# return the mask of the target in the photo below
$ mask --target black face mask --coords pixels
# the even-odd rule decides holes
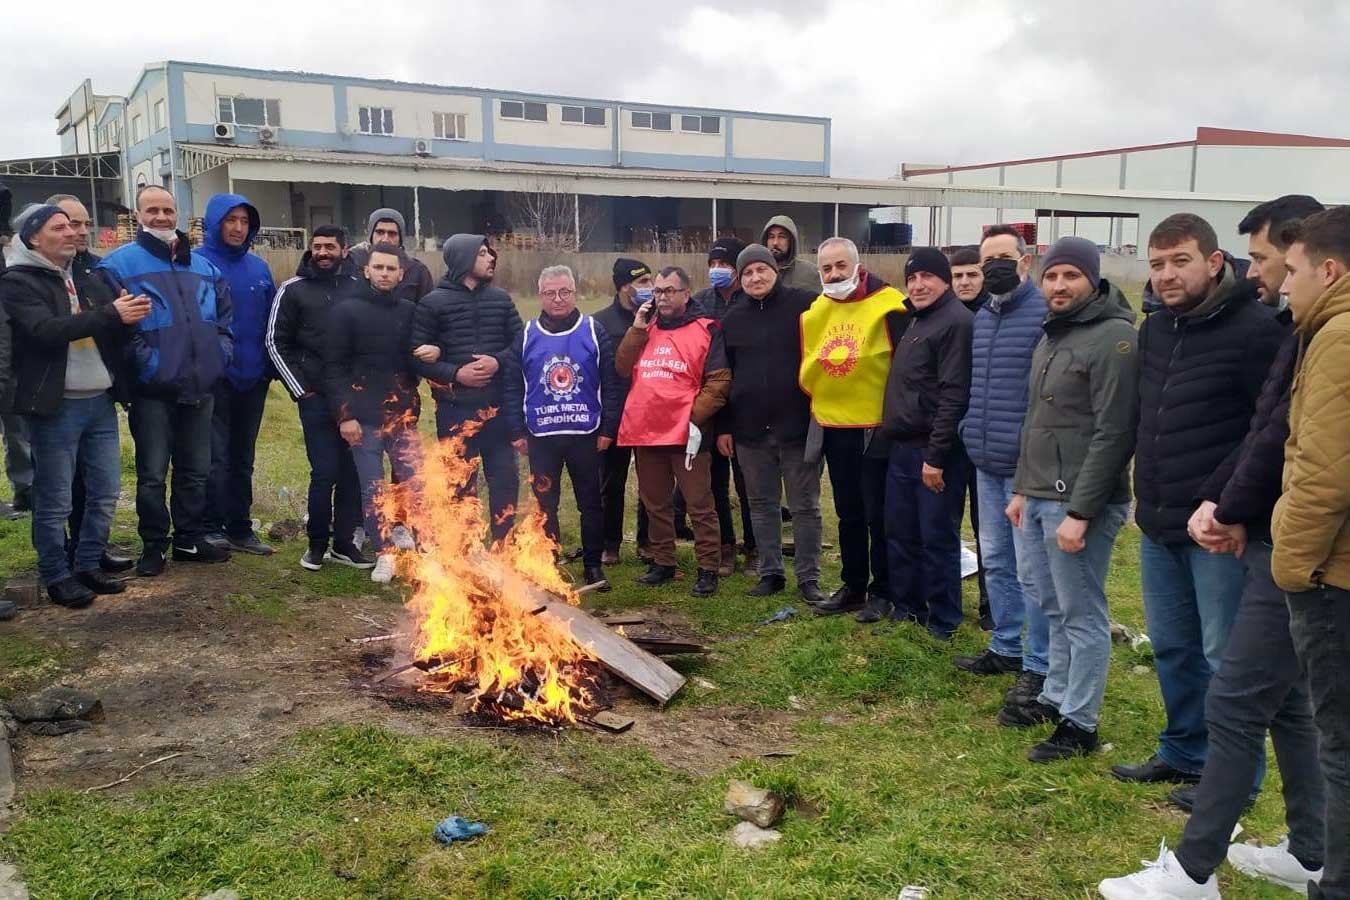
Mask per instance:
[[[1020,284],[1021,280],[1017,270],[1018,266],[1017,260],[999,258],[990,260],[983,265],[982,269],[984,276],[984,288],[992,294],[997,295],[1003,295],[1012,291]]]

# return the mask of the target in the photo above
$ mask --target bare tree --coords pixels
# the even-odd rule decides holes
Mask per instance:
[[[548,179],[542,176],[527,184],[527,190],[510,194],[507,201],[507,215],[514,233],[529,237],[538,249],[562,252],[576,252],[587,242],[600,217],[599,199],[592,197],[580,197],[557,179]]]

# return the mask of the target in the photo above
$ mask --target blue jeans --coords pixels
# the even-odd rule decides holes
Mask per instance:
[[[80,572],[97,571],[107,544],[120,486],[120,463],[118,419],[110,393],[87,399],[64,399],[58,412],[51,416],[27,416],[34,466],[32,527],[32,541],[38,556],[38,572],[43,584],[50,585],[70,576],[71,570],[66,551],[66,525],[72,509],[72,490],[78,457],[84,481],[85,499],[83,518],[75,541],[74,570]]]
[[[385,483],[384,458],[388,455],[392,474],[398,483],[407,483],[414,475],[413,460],[417,451],[418,434],[415,427],[393,424],[383,427],[379,424],[361,423],[362,435],[360,443],[352,448],[351,453],[361,484],[361,496],[364,513],[364,529],[374,552],[380,555],[389,543],[380,527],[380,517],[374,501],[379,488]]]
[[[1168,723],[1159,736],[1158,756],[1176,770],[1198,775],[1204,767],[1209,742],[1205,716],[1205,699],[1212,674],[1217,670],[1242,596],[1247,571],[1233,554],[1212,554],[1195,544],[1163,545],[1145,535],[1141,539],[1141,580],[1145,614]]]
[[[979,542],[991,613],[995,624],[988,648],[1002,656],[1022,656],[1024,670],[1044,676],[1048,670],[1049,623],[1039,604],[1035,582],[1027,565],[1022,532],[1012,526],[1004,512],[1011,499],[1013,476],[992,475],[975,467],[979,515]]]
[[[885,519],[891,594],[895,618],[909,618],[927,626],[937,637],[951,637],[961,622],[960,533],[969,463],[961,452],[954,455],[943,470],[944,491],[936,494],[922,483],[923,447],[892,446],[885,489]]]
[[[1049,625],[1049,666],[1040,701],[1059,710],[1060,715],[1082,729],[1096,731],[1109,668],[1111,639],[1105,584],[1115,538],[1130,514],[1128,504],[1109,504],[1088,526],[1083,550],[1070,554],[1059,549],[1055,532],[1067,515],[1067,504],[1059,501],[1027,497],[1022,524],[1027,566]]]

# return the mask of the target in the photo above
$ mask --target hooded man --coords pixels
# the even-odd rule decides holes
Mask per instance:
[[[1046,762],[1094,752],[1099,744],[1098,721],[1110,662],[1111,638],[1105,585],[1116,535],[1129,516],[1128,463],[1134,447],[1138,397],[1138,358],[1133,310],[1119,289],[1100,277],[1100,255],[1095,244],[1077,236],[1059,239],[1043,257],[1041,285],[1050,310],[1032,360],[1028,410],[1021,430],[1019,457],[1007,514],[1014,527],[1022,528],[1026,562],[1050,628],[1048,672],[1040,695],[1023,705],[1007,699],[997,721],[1006,727],[1028,727],[1048,721],[1057,725],[1053,734],[1028,752],[1031,762]]]
[[[889,604],[890,587],[884,516],[884,498],[888,450],[887,441],[880,435],[885,387],[897,341],[910,321],[904,294],[863,268],[855,243],[837,235],[821,243],[817,257],[822,292],[800,319],[801,363],[797,382],[810,401],[812,422],[808,440],[807,458],[823,455],[829,473],[838,525],[843,584],[826,602],[815,606],[820,614],[838,614],[861,609],[870,596],[873,601],[864,620],[875,621]]]
[[[348,252],[355,272],[359,275],[367,263],[371,247],[375,244],[393,245],[402,247],[405,243],[406,227],[404,216],[396,210],[389,208],[380,208],[372,212],[368,218],[366,232],[367,240],[350,247]],[[435,281],[427,266],[411,254],[407,254],[403,264],[403,277],[397,289],[398,296],[416,303],[435,287]]]
[[[492,285],[497,255],[483,235],[457,234],[447,240],[442,253],[448,270],[435,289],[419,302],[413,325],[413,344],[440,347],[440,357],[436,362],[414,361],[414,370],[431,382],[436,404],[437,434],[444,439],[460,431],[467,422],[480,419],[483,410],[499,410],[503,400],[502,362],[524,325],[509,293]],[[493,539],[500,540],[512,528],[518,493],[518,468],[509,425],[501,415],[493,415],[464,443],[467,457],[480,456],[488,485]],[[463,490],[472,494],[476,489],[476,473]]]
[[[612,273],[615,295],[610,305],[596,314],[595,319],[617,344],[633,324],[637,308],[652,299],[653,270],[640,260],[620,256],[613,264]],[[632,448],[616,443],[604,452],[601,493],[603,511],[604,543],[603,564],[618,565],[620,547],[622,543],[627,480],[633,453]],[[645,507],[639,498],[636,515],[638,556],[645,554],[648,541],[648,520]],[[620,371],[619,400],[620,413],[631,385],[630,372]]]
[[[232,358],[232,309],[228,282],[214,264],[191,249],[188,235],[176,230],[177,212],[173,195],[160,185],[143,187],[135,198],[140,229],[135,242],[112,251],[96,268],[119,291],[150,296],[153,311],[139,323],[128,348],[133,372],[130,426],[136,447],[137,511],[143,551],[136,570],[141,577],[152,577],[163,573],[173,528],[173,558],[181,562],[225,562],[231,554],[205,540],[206,486],[211,464],[211,429],[215,387]],[[172,508],[166,503],[165,478],[173,465]]]
[[[269,362],[264,340],[276,289],[268,263],[249,251],[260,227],[260,215],[246,197],[238,194],[216,194],[208,201],[203,222],[204,243],[198,252],[217,267],[228,282],[234,314],[233,323],[234,353],[222,379],[215,385],[211,443],[211,472],[208,482],[206,518],[207,541],[245,553],[265,556],[275,552],[253,531],[251,511],[255,449],[270,382]]]
[[[0,277],[0,300],[9,319],[0,329],[14,331],[13,408],[25,417],[34,450],[35,471],[32,540],[38,555],[39,576],[53,602],[68,607],[86,607],[96,594],[120,593],[125,586],[101,571],[120,485],[119,427],[115,404],[117,390],[122,388],[118,363],[131,329],[151,312],[150,299],[123,291],[116,299],[100,279],[81,279],[78,287],[71,267],[78,245],[69,216],[56,205],[33,205],[25,209],[15,221],[16,237],[5,272]],[[86,496],[84,513],[77,532],[73,566],[67,554],[67,525],[78,456],[82,464]],[[2,361],[8,374],[10,359]]]
[[[23,417],[6,410],[0,417],[0,428],[3,432],[5,447],[5,470],[12,489],[12,504],[0,501],[0,515],[6,518],[14,518],[31,508],[31,498],[33,474],[31,451]],[[12,209],[12,196],[9,188],[0,182],[0,230],[10,225]],[[6,269],[5,253],[0,252],[0,274]],[[18,238],[11,238],[14,244],[18,243]],[[0,244],[0,250],[5,250],[4,245]]]
[[[818,274],[812,265],[798,258],[800,247],[799,231],[793,219],[783,214],[770,219],[763,229],[760,243],[769,250],[779,271],[780,280],[784,286],[802,289],[814,293],[820,288]]]

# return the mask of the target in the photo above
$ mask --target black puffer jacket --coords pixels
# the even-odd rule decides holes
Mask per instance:
[[[1138,526],[1152,540],[1167,544],[1188,544],[1187,524],[1202,485],[1237,449],[1246,434],[1262,386],[1286,331],[1276,322],[1273,310],[1257,301],[1254,281],[1237,278],[1227,266],[1221,282],[1210,298],[1183,314],[1164,307],[1148,315],[1140,329],[1140,402],[1134,472]]]
[[[413,327],[413,346],[432,344],[440,347],[442,354],[436,363],[413,362],[414,370],[429,380],[438,403],[448,402],[477,409],[499,406],[502,402],[503,362],[510,346],[523,327],[523,322],[508,292],[488,284],[479,284],[471,291],[462,281],[472,270],[478,251],[487,241],[482,235],[456,234],[447,241],[443,251],[447,272],[434,290],[425,296],[417,306]],[[467,387],[454,381],[459,368],[471,362],[475,354],[492,355],[499,364],[498,371],[486,386],[478,388]]]
[[[906,446],[924,447],[924,461],[935,468],[944,469],[957,444],[957,428],[968,408],[972,361],[973,315],[949,289],[936,302],[924,309],[914,309],[912,321],[896,346],[886,386],[883,410],[883,435]]]
[[[717,419],[717,432],[731,434],[737,442],[757,443],[772,435],[780,443],[804,442],[810,419],[810,402],[799,386],[798,375],[801,364],[800,316],[815,301],[815,296],[804,290],[785,286],[780,282],[760,301],[739,290],[720,319],[732,378],[729,400]]]
[[[265,346],[283,384],[292,398],[297,400],[305,394],[324,394],[323,354],[331,314],[339,302],[362,291],[366,283],[353,275],[354,267],[347,257],[333,273],[323,273],[313,265],[311,253],[306,251],[294,277],[281,284],[271,311],[265,334]]]
[[[409,413],[415,418],[419,411],[418,380],[410,368],[410,341],[414,304],[394,293],[380,294],[366,283],[360,293],[340,302],[331,314],[325,346],[324,365],[327,398],[336,421],[355,419],[364,425],[379,425]]]
[[[1275,316],[1287,333],[1260,392],[1247,433],[1238,450],[1227,458],[1202,485],[1196,496],[1197,501],[1206,500],[1216,503],[1215,518],[1225,524],[1245,524],[1251,538],[1269,539],[1271,514],[1281,493],[1285,446],[1289,436],[1289,414],[1290,392],[1296,368],[1299,340],[1292,332],[1292,318],[1286,309]]]

